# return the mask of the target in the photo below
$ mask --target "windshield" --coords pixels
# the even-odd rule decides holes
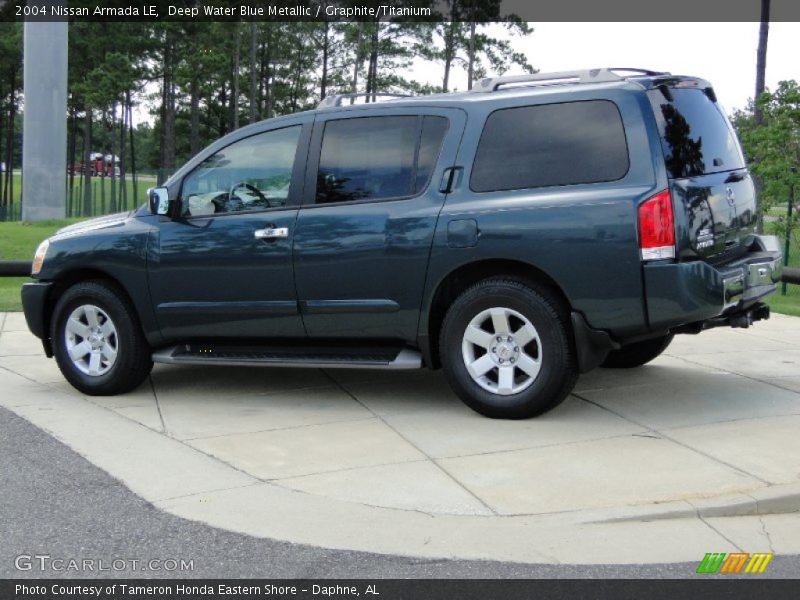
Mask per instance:
[[[717,103],[711,100],[702,89],[668,88],[670,99],[660,89],[647,92],[658,123],[667,170],[670,178],[681,178],[692,177],[744,168],[744,159],[737,139],[727,118]]]

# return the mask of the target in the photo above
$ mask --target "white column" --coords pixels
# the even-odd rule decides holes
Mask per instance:
[[[22,193],[22,219],[28,221],[65,218],[66,194],[67,77],[68,22],[25,22],[24,27],[24,95]]]

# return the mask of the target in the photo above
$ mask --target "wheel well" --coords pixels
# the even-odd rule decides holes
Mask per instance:
[[[86,281],[97,280],[112,284],[117,291],[124,296],[127,301],[132,304],[131,299],[124,287],[113,277],[102,271],[91,269],[78,269],[62,274],[59,278],[55,280],[53,286],[48,295],[44,315],[45,332],[49,332],[51,327],[51,320],[53,311],[58,301],[65,291],[75,284]]]
[[[427,333],[430,345],[430,355],[431,367],[440,368],[439,353],[439,338],[441,325],[448,308],[462,292],[479,281],[491,277],[502,276],[537,284],[538,288],[547,293],[565,310],[565,322],[569,325],[569,315],[570,303],[563,291],[553,279],[543,271],[532,265],[519,261],[496,259],[498,260],[487,260],[463,265],[449,274],[441,281],[434,294],[429,313]]]

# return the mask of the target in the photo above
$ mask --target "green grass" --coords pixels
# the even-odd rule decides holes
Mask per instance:
[[[800,290],[793,291],[790,284],[787,288],[787,296],[780,295],[780,285],[778,292],[767,298],[767,303],[772,311],[776,313],[780,313],[793,316],[800,316]],[[793,286],[796,288],[799,286]]]
[[[0,222],[0,260],[32,260],[36,248],[41,241],[54,234],[56,230],[79,219],[40,222],[35,224],[19,222]],[[20,295],[20,289],[22,284],[31,279],[27,278],[18,278],[0,277],[0,312],[21,310]]]

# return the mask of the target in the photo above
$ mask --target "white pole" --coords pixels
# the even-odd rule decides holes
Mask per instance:
[[[68,22],[25,22],[24,27],[24,114],[23,123],[22,218],[26,221],[35,221],[64,218],[66,202],[66,146],[67,124],[66,119],[67,97],[67,45]]]

